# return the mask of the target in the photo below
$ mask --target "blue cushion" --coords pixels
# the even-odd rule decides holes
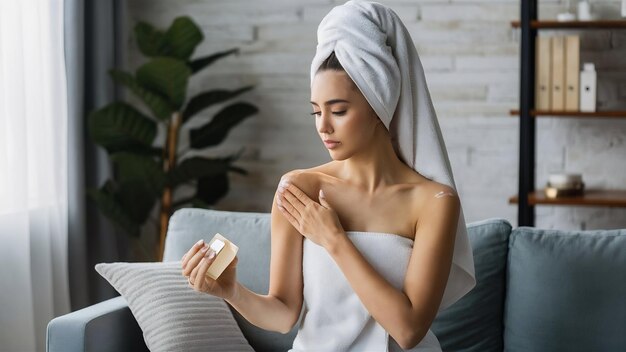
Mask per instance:
[[[512,228],[510,223],[504,219],[493,218],[467,224],[469,241],[472,247],[477,284],[474,289],[454,304],[438,314],[432,325],[431,329],[438,338],[444,351],[503,351],[503,309],[505,297],[505,278],[509,236]]]
[[[626,230],[599,230],[577,231],[545,230],[528,227],[519,227],[512,232],[509,252],[507,286],[507,297],[504,320],[505,330],[504,339],[508,351],[626,351]]]

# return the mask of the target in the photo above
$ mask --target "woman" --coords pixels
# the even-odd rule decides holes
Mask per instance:
[[[472,252],[468,240],[460,201],[456,192],[448,158],[425,81],[422,66],[409,34],[395,12],[377,2],[350,1],[332,9],[319,25],[317,51],[311,67],[311,101],[316,129],[332,158],[331,162],[305,170],[296,170],[283,175],[274,199],[271,214],[271,253],[269,294],[259,296],[236,281],[236,258],[217,281],[204,276],[214,257],[203,242],[193,246],[182,259],[183,273],[196,290],[222,297],[253,324],[264,329],[286,333],[300,320],[292,351],[310,350],[383,350],[442,351],[430,327],[438,312],[454,303],[475,286]]]

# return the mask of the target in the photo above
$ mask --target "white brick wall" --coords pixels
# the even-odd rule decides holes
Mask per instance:
[[[241,55],[224,59],[191,80],[191,94],[214,88],[232,89],[254,83],[256,88],[240,98],[258,105],[261,112],[235,128],[222,145],[209,151],[207,155],[225,155],[246,147],[245,158],[238,163],[250,172],[249,176],[231,175],[231,192],[217,204],[219,209],[268,212],[280,175],[289,170],[309,167],[330,161],[329,155],[319,140],[310,116],[309,65],[315,51],[317,26],[324,15],[334,6],[345,1],[315,0],[233,0],[211,1],[183,0],[128,0],[126,28],[131,29],[137,20],[145,20],[164,28],[178,15],[191,15],[205,32],[206,40],[196,51],[197,56],[235,47],[241,48]],[[412,35],[426,71],[426,76],[448,150],[466,218],[470,222],[492,217],[503,217],[517,227],[517,205],[508,205],[508,198],[517,193],[519,121],[509,115],[509,109],[517,108],[519,93],[519,30],[510,28],[510,21],[519,19],[519,0],[379,0],[398,12]],[[542,119],[537,120],[537,186],[544,185],[550,172],[581,172],[588,187],[626,188],[626,121],[618,119]],[[626,107],[626,31],[581,31],[581,61],[594,61],[599,72],[598,104],[601,109]],[[626,209],[538,206],[537,211],[537,227],[571,229],[626,228]],[[619,0],[593,0],[592,10],[606,18],[619,18]],[[540,0],[539,18],[553,18],[564,9],[566,2],[561,0]],[[128,31],[126,66],[132,70],[144,60],[135,47],[132,31]],[[205,123],[219,108],[208,109],[191,127]],[[188,145],[187,135],[183,133],[180,146]]]

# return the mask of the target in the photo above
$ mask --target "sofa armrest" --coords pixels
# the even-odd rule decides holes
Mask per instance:
[[[143,338],[143,334],[128,306],[126,300],[121,296],[110,299],[55,318],[48,322],[46,348],[47,352],[58,352],[131,351],[148,351]]]

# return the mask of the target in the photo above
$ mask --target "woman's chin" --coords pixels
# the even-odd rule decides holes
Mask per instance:
[[[332,150],[328,150],[331,158],[336,161],[341,161],[347,159],[347,156],[344,154],[346,153],[341,153],[337,151]]]

